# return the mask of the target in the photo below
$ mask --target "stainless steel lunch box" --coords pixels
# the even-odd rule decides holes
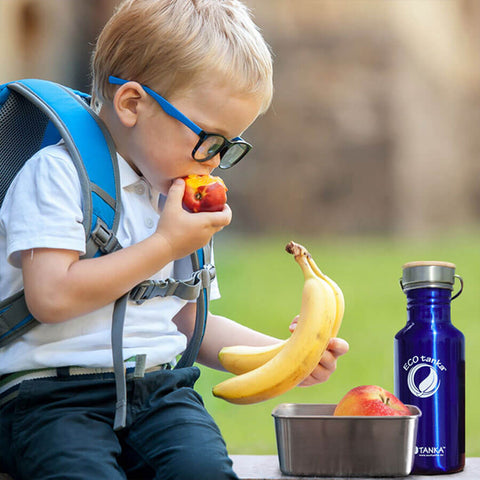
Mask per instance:
[[[273,411],[280,468],[283,473],[288,475],[307,476],[357,477],[408,476],[413,467],[418,422],[421,412],[417,407],[409,405],[411,416],[333,416],[336,404],[280,404]]]

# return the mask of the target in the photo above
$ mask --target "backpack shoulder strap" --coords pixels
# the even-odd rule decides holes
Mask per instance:
[[[212,240],[206,246],[194,253],[191,257],[194,271],[205,271],[205,280],[203,286],[197,299],[196,317],[194,331],[189,343],[185,351],[182,355],[175,368],[179,368],[192,366],[196,359],[202,342],[205,331],[207,321],[210,297],[210,286],[211,282],[210,271]]]
[[[44,135],[36,149],[56,140],[52,127],[58,132],[57,138],[63,138],[71,156],[80,180],[83,202],[84,217],[83,221],[87,240],[87,252],[86,256],[90,257],[118,249],[113,238],[118,227],[120,204],[120,187],[118,167],[113,140],[102,122],[85,101],[86,95],[81,96],[76,92],[66,87],[50,81],[35,79],[27,79],[9,83],[7,87],[33,105],[48,120],[45,125]],[[20,137],[17,142],[13,140],[9,143],[20,143]],[[24,162],[35,152],[31,152]],[[49,134],[53,141],[45,136]],[[25,137],[24,130],[21,137]]]
[[[23,288],[22,290],[9,297],[0,303],[0,348],[4,346],[25,333],[38,324],[38,321],[34,319],[32,315],[29,311],[26,303]]]
[[[12,180],[28,159],[42,147],[57,143],[60,139],[64,140],[77,171],[81,186],[82,194],[83,221],[86,238],[86,256],[91,257],[120,248],[115,235],[119,223],[120,199],[120,186],[117,160],[113,141],[104,125],[87,104],[88,96],[53,82],[36,79],[27,79],[8,83],[0,87],[0,206]],[[31,315],[26,307],[23,290],[0,302],[0,346],[5,345],[23,334],[38,323]]]

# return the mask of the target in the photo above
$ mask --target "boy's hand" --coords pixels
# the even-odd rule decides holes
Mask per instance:
[[[165,205],[163,210],[157,227],[156,234],[161,235],[171,248],[171,252],[172,260],[178,259],[188,255],[207,244],[213,235],[229,224],[231,220],[232,212],[227,204],[221,212],[202,212],[193,214],[188,212],[181,206],[185,188],[185,183],[183,179],[176,179],[170,188]]]
[[[344,340],[340,338],[331,338],[326,350],[319,363],[307,378],[301,382],[298,386],[304,387],[327,381],[332,373],[336,370],[337,360],[339,357],[347,353],[349,349],[349,344]],[[298,315],[293,320],[289,327],[290,333],[295,330],[298,320]]]
[[[337,363],[337,359],[348,352],[349,348],[349,344],[344,339],[338,338],[331,338],[326,350],[319,363],[307,378],[301,382],[298,386],[304,387],[313,385],[327,381],[332,373],[336,370]]]

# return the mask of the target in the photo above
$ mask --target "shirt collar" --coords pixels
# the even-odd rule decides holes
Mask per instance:
[[[135,184],[143,178],[136,173],[133,169],[121,155],[117,153],[118,164],[120,176],[120,184],[123,189],[127,188]]]
[[[159,210],[159,198],[160,192],[152,187],[145,177],[138,175],[135,171],[121,155],[117,153],[118,164],[120,176],[120,183],[121,187],[124,191],[131,192],[137,191],[136,189],[142,186],[147,189],[148,195],[153,208],[157,211]]]

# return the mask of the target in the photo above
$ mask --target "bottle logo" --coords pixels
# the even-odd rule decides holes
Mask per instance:
[[[445,455],[446,451],[446,447],[444,446],[416,446],[415,451],[415,455],[422,457],[440,457]]]
[[[439,390],[440,382],[436,369],[429,364],[425,363],[418,363],[409,370],[407,380],[408,386],[412,394],[420,398],[426,398],[435,394]]]

